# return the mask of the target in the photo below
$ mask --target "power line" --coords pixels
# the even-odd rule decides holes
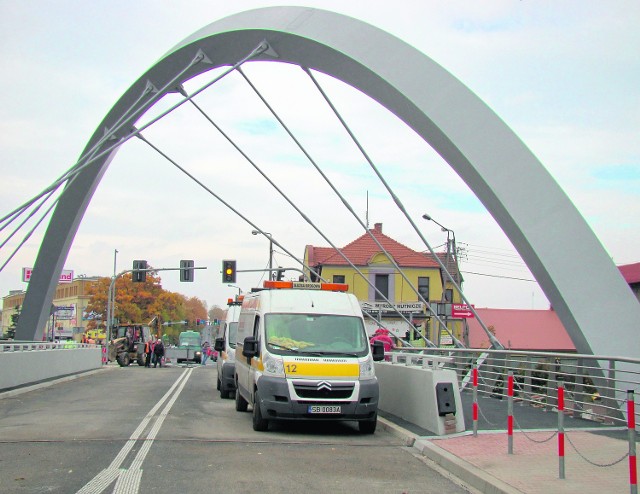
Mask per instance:
[[[488,277],[504,279],[508,279],[522,281],[537,283],[538,282],[534,279],[528,279],[522,278],[512,277],[497,275],[493,275],[484,273],[480,273],[467,271],[461,271],[461,273]]]

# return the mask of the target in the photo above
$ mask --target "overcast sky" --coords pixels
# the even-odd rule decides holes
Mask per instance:
[[[586,219],[616,264],[640,262],[640,4],[636,1],[349,1],[297,1],[298,5],[329,9],[363,20],[406,41],[439,63],[481,98],[510,126],[546,167]],[[177,43],[207,24],[237,12],[277,4],[265,1],[37,0],[0,0],[0,212],[2,216],[35,195],[75,163],[100,121],[131,84]],[[250,234],[253,229],[138,139],[125,144],[112,162],[90,204],[64,267],[77,275],[111,276],[117,248],[117,271],[130,268],[133,259],[146,259],[155,267],[177,267],[180,259],[191,259],[208,270],[196,271],[194,284],[179,283],[177,273],[162,273],[164,288],[206,300],[209,305],[221,305],[238,290],[221,283],[221,259],[238,259],[238,269],[264,269],[268,262],[268,240]],[[472,192],[437,154],[394,117],[366,97],[325,76],[318,77],[432,246],[441,246],[447,238],[437,225],[419,219],[424,212],[452,230],[467,256],[462,258],[466,295],[477,307],[548,308],[547,298],[522,264],[511,244]],[[426,249],[299,69],[279,64],[253,64],[245,69],[362,218],[383,225],[383,232],[417,251]],[[145,136],[301,259],[305,244],[328,245],[193,108],[186,105],[146,131]],[[336,246],[343,246],[364,233],[238,75],[232,75],[206,92],[198,102],[292,198]],[[44,229],[43,224],[0,275],[0,297],[27,286],[21,281],[21,268],[33,266]],[[259,283],[261,274],[239,273],[237,285],[246,290]],[[274,265],[300,267],[276,246]],[[1,265],[17,245],[22,233],[0,250]],[[212,77],[205,75],[188,85],[193,88]],[[577,248],[558,244],[558,250]]]

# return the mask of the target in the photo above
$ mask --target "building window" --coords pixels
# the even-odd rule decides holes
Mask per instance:
[[[445,292],[445,301],[448,303],[452,303],[453,301],[453,289],[446,289]]]
[[[384,300],[385,298],[389,299],[389,274],[375,274],[375,286],[378,291],[375,292],[375,296],[374,300]]]
[[[418,293],[423,297],[425,301],[429,302],[429,284],[430,278],[428,277],[418,277]]]
[[[333,275],[333,283],[340,283],[344,284],[345,282],[345,275]]]

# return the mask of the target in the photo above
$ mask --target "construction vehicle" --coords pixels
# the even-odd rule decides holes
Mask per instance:
[[[114,333],[112,338],[109,343],[108,360],[111,362],[116,360],[121,367],[126,367],[133,361],[137,361],[138,365],[145,366],[145,346],[152,338],[151,327],[147,325],[135,324],[129,325],[119,325],[113,329]]]

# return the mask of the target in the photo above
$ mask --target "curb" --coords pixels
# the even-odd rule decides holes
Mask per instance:
[[[387,419],[379,416],[378,425],[384,430],[401,439],[406,447],[412,447],[420,454],[471,487],[478,490],[484,494],[521,494],[523,492],[487,473],[483,470],[437,446],[433,442],[407,430]]]
[[[467,484],[486,494],[523,494],[521,491],[487,473],[483,470],[441,448],[437,446],[431,441],[425,439],[421,439],[416,441],[413,447],[421,454],[437,464]]]

